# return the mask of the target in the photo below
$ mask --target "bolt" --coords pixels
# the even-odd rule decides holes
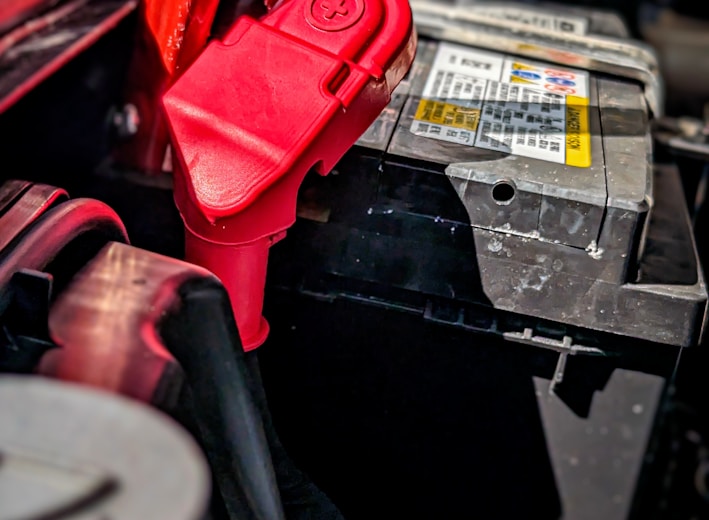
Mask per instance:
[[[113,117],[113,124],[116,129],[118,137],[123,139],[131,137],[137,134],[140,123],[140,115],[136,106],[130,103],[123,106],[120,110],[116,111]]]

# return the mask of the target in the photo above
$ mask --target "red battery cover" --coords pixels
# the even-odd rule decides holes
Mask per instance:
[[[219,277],[228,290],[245,350],[256,348],[265,340],[269,329],[261,314],[269,248],[294,222],[298,189],[309,169],[325,176],[388,104],[392,92],[408,70],[415,56],[416,39],[410,8],[406,0],[287,0],[259,21],[242,16],[223,40],[212,42],[166,94],[163,101],[175,153],[175,201],[186,227],[186,260],[207,268]]]

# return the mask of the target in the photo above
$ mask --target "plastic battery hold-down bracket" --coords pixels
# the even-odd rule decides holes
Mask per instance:
[[[163,101],[175,152],[175,200],[186,227],[186,259],[215,273],[228,289],[245,351],[258,347],[267,337],[269,327],[261,315],[269,246],[278,241],[295,220],[296,194],[308,170],[326,175],[387,105],[392,92],[408,70],[415,56],[416,40],[409,3],[405,0],[288,0],[259,21],[242,16],[223,40],[213,42],[165,95]]]

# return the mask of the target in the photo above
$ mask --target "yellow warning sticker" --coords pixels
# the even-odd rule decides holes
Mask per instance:
[[[590,167],[592,162],[589,117],[590,80],[588,72],[516,58],[453,44],[441,43],[439,47],[414,115],[410,130],[414,135],[582,168]]]
[[[566,96],[566,164],[577,167],[591,167],[591,141],[589,129],[589,114],[588,99],[574,96]]]
[[[422,99],[420,102],[414,118],[416,120],[473,132],[477,130],[480,118],[480,109],[468,108],[449,103],[428,99]]]

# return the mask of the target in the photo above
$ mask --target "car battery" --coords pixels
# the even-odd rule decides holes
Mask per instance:
[[[662,89],[649,48],[626,39],[627,33],[615,18],[584,10],[563,11],[489,3],[464,7],[412,2],[420,37],[416,61],[391,103],[329,178],[308,178],[300,193],[299,221],[287,240],[274,250],[270,283],[326,298],[343,297],[418,313],[431,320],[553,348],[590,347],[606,334],[677,346],[697,344],[705,322],[707,296],[677,171],[654,160],[650,120],[662,110]]]

